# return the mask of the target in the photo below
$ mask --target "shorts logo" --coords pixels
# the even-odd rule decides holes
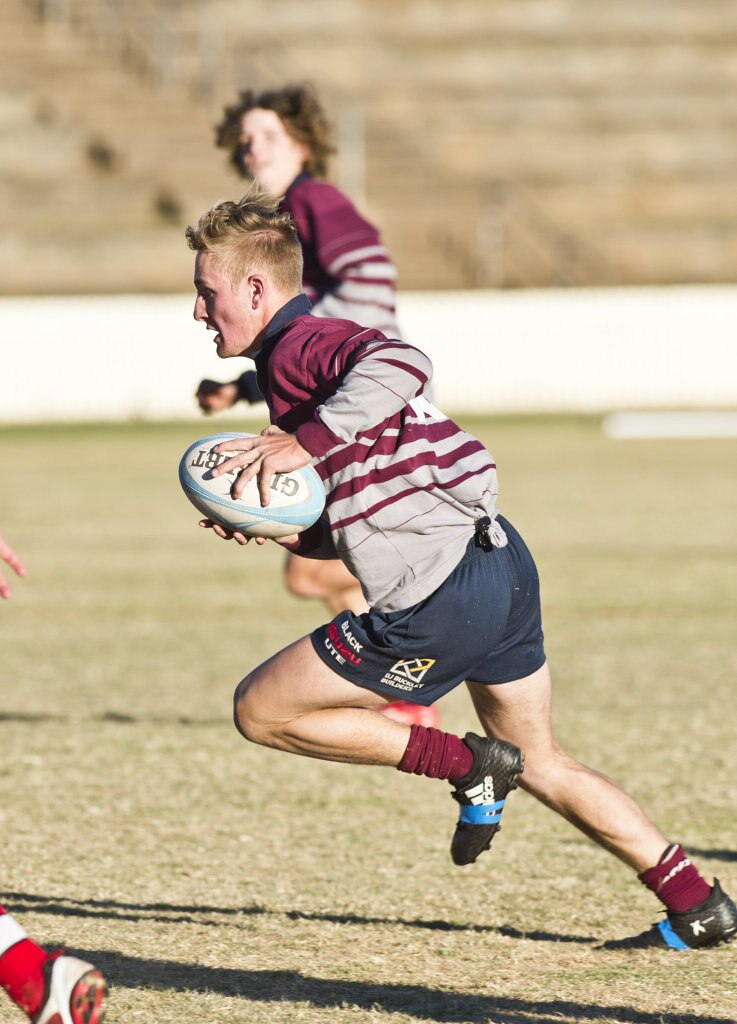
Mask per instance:
[[[341,623],[341,630],[346,641],[356,652],[360,652],[362,650],[363,646],[353,635],[349,628],[349,624],[346,620]]]
[[[415,658],[417,659],[401,660],[394,665],[390,671],[411,680],[416,683],[420,683],[429,669],[436,663],[436,659],[426,658]]]
[[[406,692],[421,688],[426,674],[436,663],[436,659],[428,658],[416,658],[414,659],[404,659],[397,662],[391,668],[383,677],[381,681],[384,684]]]
[[[341,664],[348,664],[357,665],[361,663],[362,659],[348,644],[352,642],[360,651],[361,647],[349,633],[345,641],[333,622],[327,625],[327,636],[324,642],[325,647],[333,658]]]

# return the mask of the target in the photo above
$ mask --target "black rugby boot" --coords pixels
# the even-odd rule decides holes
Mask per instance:
[[[665,919],[639,935],[624,939],[605,942],[601,948],[609,950],[655,948],[685,951],[731,942],[737,933],[737,906],[721,889],[719,882],[716,878],[710,895],[700,904],[690,910],[682,912],[669,911]]]
[[[523,770],[523,755],[519,748],[509,743],[478,736],[468,732],[463,739],[473,752],[474,762],[471,771],[462,779],[456,782],[452,796],[460,805],[460,814],[451,845],[451,855],[455,864],[462,865],[473,863],[481,853],[490,847],[493,837],[500,828],[500,820],[507,794],[517,786],[517,779]]]

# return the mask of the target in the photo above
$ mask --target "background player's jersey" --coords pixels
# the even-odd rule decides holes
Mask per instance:
[[[311,301],[313,315],[352,320],[378,329],[391,337],[399,337],[395,303],[396,270],[376,228],[362,217],[347,197],[331,184],[301,174],[290,187],[281,203],[281,209],[291,214],[296,225],[304,255],[303,290]]]

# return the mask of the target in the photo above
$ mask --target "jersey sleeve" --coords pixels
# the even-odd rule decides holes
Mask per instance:
[[[333,560],[339,557],[334,545],[329,525],[325,519],[321,519],[298,535],[297,541],[291,544],[282,545],[292,553],[300,556],[317,560]]]
[[[296,433],[300,444],[315,457],[320,457],[336,446],[348,443],[400,412],[411,400],[424,391],[432,376],[432,365],[428,357],[418,349],[397,340],[375,339],[355,350],[336,390],[317,409],[312,419],[298,427]]]

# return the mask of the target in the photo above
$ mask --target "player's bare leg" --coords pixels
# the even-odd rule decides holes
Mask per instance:
[[[604,948],[663,948],[683,951],[730,941],[737,933],[737,907],[716,881],[710,887],[680,845],[669,843],[632,798],[610,779],[580,764],[558,746],[551,732],[551,682],[547,664],[528,678],[492,687],[474,683],[467,684],[486,733],[524,746],[525,770],[519,785],[571,822],[585,834],[637,871],[639,879],[652,891],[666,908],[666,917],[638,935],[604,943]]]
[[[485,823],[481,836],[459,825],[460,843],[454,839],[452,852],[455,863],[468,863],[489,846],[498,827],[502,807],[522,767],[521,750],[509,743],[467,734],[465,738],[416,724],[410,726],[374,712],[385,702],[383,697],[342,678],[317,656],[308,636],[275,655],[241,681],[236,690],[234,700],[234,722],[243,736],[251,741],[305,756],[347,763],[393,766],[406,773],[447,780],[455,787],[454,796],[462,806],[462,815],[482,814]],[[493,793],[493,806],[476,808],[476,793]]]
[[[275,655],[244,678],[237,687],[234,699],[234,717],[237,728],[248,740],[305,756],[342,762],[394,766],[400,762],[409,742],[410,728],[373,712],[387,702],[383,697],[346,680],[330,669],[316,654],[309,638],[304,637]]]
[[[551,680],[547,664],[526,679],[493,686],[469,682],[468,686],[477,712],[487,735],[510,742],[522,748],[525,754],[524,774],[520,778],[519,785],[568,820],[593,840],[639,872],[656,864],[668,845],[667,840],[634,800],[609,778],[581,764],[560,748],[553,737],[551,722]]]

